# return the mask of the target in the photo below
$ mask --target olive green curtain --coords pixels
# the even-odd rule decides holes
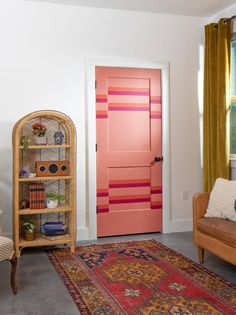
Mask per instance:
[[[229,179],[229,132],[228,128],[230,101],[230,59],[231,23],[231,19],[221,19],[218,24],[210,24],[205,26],[205,51],[204,86],[203,128],[203,177],[204,191],[210,191],[217,177]]]

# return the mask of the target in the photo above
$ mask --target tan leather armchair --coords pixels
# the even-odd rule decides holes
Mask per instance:
[[[9,260],[12,266],[11,275],[11,285],[13,293],[15,294],[17,293],[17,289],[15,281],[15,277],[17,264],[17,260],[14,249],[14,244],[12,240],[6,237],[1,236],[2,233],[1,228],[1,224],[2,210],[0,210],[0,262],[3,260]]]
[[[206,211],[209,199],[210,193],[198,193],[193,196],[193,237],[195,245],[198,247],[198,252],[200,264],[204,262],[204,250],[206,250],[235,265],[236,265],[236,223],[225,219],[213,218],[205,218],[204,215]]]

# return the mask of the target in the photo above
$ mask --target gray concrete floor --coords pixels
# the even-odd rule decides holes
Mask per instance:
[[[18,293],[15,297],[11,291],[9,278],[10,274],[10,263],[6,261],[1,262],[0,271],[0,315],[77,315],[80,313],[69,294],[43,250],[38,249],[36,250],[25,250],[18,261],[17,281],[18,287]],[[96,241],[100,243],[142,239],[154,239],[162,243],[172,249],[197,262],[197,252],[192,240],[192,232],[186,232],[184,233],[162,234],[151,234],[116,237],[102,238]],[[217,274],[230,281],[236,284],[236,267],[206,252],[204,266]],[[78,245],[86,245],[94,242],[83,241],[78,243]]]

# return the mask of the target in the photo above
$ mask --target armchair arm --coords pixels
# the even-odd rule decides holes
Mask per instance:
[[[197,234],[197,224],[199,219],[203,217],[206,211],[208,204],[210,193],[196,193],[198,194],[194,194],[193,199],[193,238],[194,242],[198,247]],[[203,256],[202,256],[201,255],[200,261],[204,260],[203,259]],[[203,252],[202,254],[203,255]]]
[[[0,210],[0,237],[2,234],[2,210]]]
[[[193,199],[193,221],[197,222],[199,219],[203,217],[206,211],[208,204],[210,195],[211,194],[207,192],[205,193],[200,193],[194,194]]]

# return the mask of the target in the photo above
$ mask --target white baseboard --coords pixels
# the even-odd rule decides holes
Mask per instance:
[[[173,220],[171,221],[169,226],[162,232],[165,234],[169,233],[182,232],[192,231],[193,230],[192,225],[192,219],[180,219],[176,220]],[[86,240],[90,240],[89,229],[88,227],[80,227],[82,228],[77,228],[77,235],[76,239],[77,241]]]
[[[76,241],[87,240],[89,240],[89,228],[85,227],[79,227],[81,228],[77,228],[76,239]]]
[[[172,220],[169,225],[169,226],[164,232],[164,233],[168,233],[183,232],[192,231],[193,229],[193,223],[192,219],[180,219],[176,220]]]

